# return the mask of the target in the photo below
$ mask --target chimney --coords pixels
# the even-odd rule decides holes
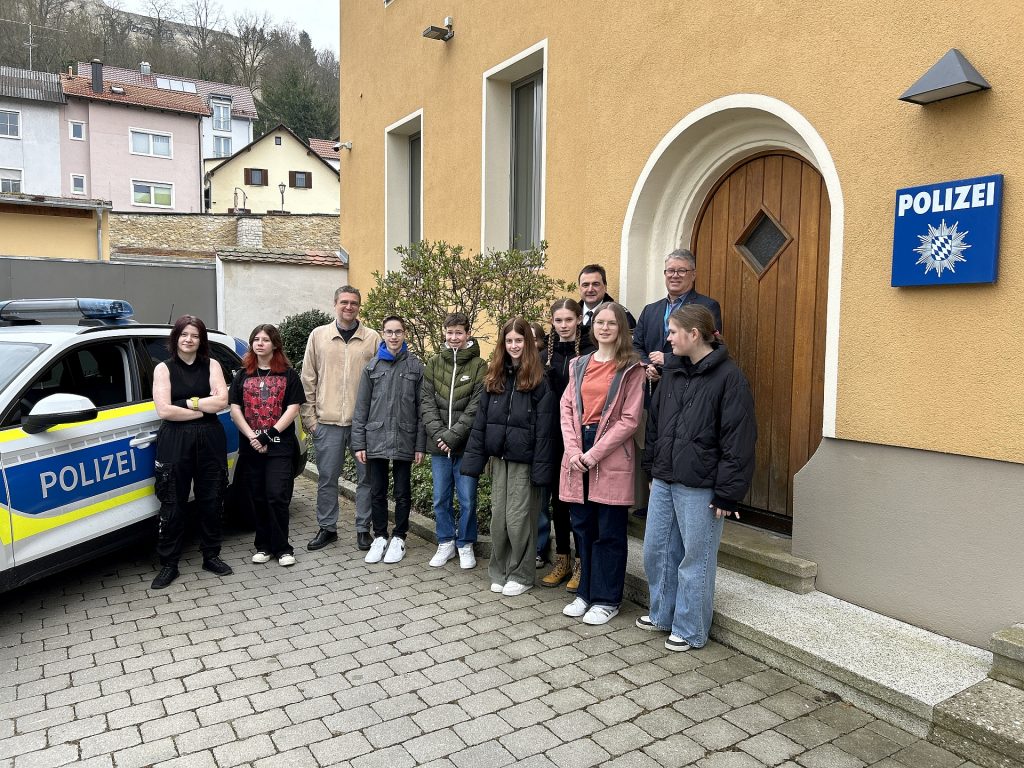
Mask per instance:
[[[98,59],[93,59],[91,63],[92,79],[92,90],[96,93],[100,94],[103,93],[103,63]]]
[[[151,67],[150,62],[144,61],[140,63],[140,73],[144,75],[151,75]]]

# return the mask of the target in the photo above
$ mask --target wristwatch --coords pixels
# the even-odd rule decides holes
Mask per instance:
[[[199,403],[200,397],[195,396],[190,399],[190,407],[194,410],[199,411]]]

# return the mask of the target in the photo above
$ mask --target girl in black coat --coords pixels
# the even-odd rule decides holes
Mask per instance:
[[[492,486],[491,496],[492,508],[491,526],[492,552],[489,568],[492,591],[508,596],[519,595],[533,587],[540,487],[550,484],[553,474],[552,433],[556,426],[556,403],[545,379],[531,329],[523,319],[514,318],[503,325],[485,377],[484,390],[460,469],[463,475],[478,478],[491,458]]]
[[[753,475],[756,428],[752,395],[745,376],[729,356],[716,331],[712,312],[702,306],[690,303],[671,313],[668,338],[674,353],[666,357],[662,378],[651,405],[644,465],[653,478],[644,543],[644,565],[650,588],[650,614],[636,619],[638,628],[671,632],[664,645],[668,650],[681,651],[706,645],[711,624],[718,549],[725,517],[734,514],[739,518],[738,506],[747,492]]]

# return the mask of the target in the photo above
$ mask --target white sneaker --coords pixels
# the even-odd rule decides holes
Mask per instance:
[[[594,604],[586,613],[582,619],[583,623],[590,625],[601,625],[606,623],[618,614],[618,607]]]
[[[563,614],[570,617],[579,618],[583,616],[587,612],[588,606],[586,602],[578,596],[574,601],[561,610]]]
[[[490,586],[490,591],[501,594],[503,591],[504,585],[499,583],[492,583]]]
[[[252,557],[252,562],[255,563],[260,564],[268,562],[271,558],[270,554],[260,551],[255,553]]]
[[[292,554],[287,553],[281,555],[278,559],[279,565],[284,566],[291,566],[295,564],[296,560]]]
[[[439,543],[437,551],[428,563],[432,567],[442,567],[450,560],[456,556],[456,548],[454,540]]]
[[[394,536],[391,539],[383,558],[384,563],[391,564],[398,563],[404,558],[406,551],[405,541],[401,537]]]
[[[376,537],[373,541],[369,550],[364,558],[364,562],[369,563],[379,563],[383,557],[388,544],[387,538],[383,537]]]
[[[509,580],[504,586],[502,590],[503,596],[517,596],[522,594],[531,589],[533,585],[527,585]]]
[[[476,560],[474,550],[474,545],[471,543],[457,549],[460,561],[460,569],[473,569],[476,565]]]

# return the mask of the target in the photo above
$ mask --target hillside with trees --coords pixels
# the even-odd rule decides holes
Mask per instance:
[[[311,137],[332,138],[338,134],[339,62],[333,50],[313,48],[309,35],[291,25],[273,24],[268,15],[247,11],[228,18],[215,0],[147,0],[147,15],[126,12],[117,3],[98,0],[0,0],[0,64],[49,72],[65,71],[77,62],[99,58],[106,64],[136,69],[142,61],[150,62],[153,72],[242,85],[253,91],[260,117],[254,129],[260,134],[283,122],[304,139]]]

